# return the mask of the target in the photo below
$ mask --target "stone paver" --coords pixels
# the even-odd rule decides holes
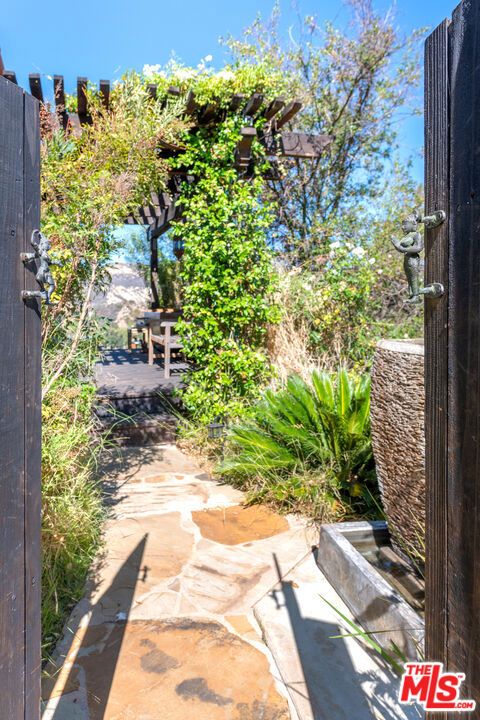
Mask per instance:
[[[243,494],[231,487],[214,482],[174,446],[126,448],[105,459],[103,472],[111,513],[105,529],[104,555],[96,564],[85,595],[73,611],[57,650],[56,665],[48,668],[49,677],[44,681],[44,720],[230,720],[284,720],[303,718],[340,720],[344,717],[359,718],[392,718],[393,705],[388,693],[389,674],[354,640],[331,640],[330,635],[340,627],[332,611],[317,618],[320,590],[329,594],[333,602],[341,602],[313,563],[311,546],[318,533],[303,520],[279,516],[262,507],[242,507]],[[312,671],[306,678],[300,658],[307,658]],[[383,701],[375,704],[371,697],[381,688]],[[336,712],[348,700],[351,715]],[[320,691],[312,694],[310,678],[315,677]],[[275,662],[263,637],[275,652]],[[293,588],[300,588],[296,604]],[[388,710],[383,715],[377,712],[379,706]]]
[[[57,669],[49,667],[50,678],[44,682],[45,720],[181,720],[194,717],[200,720],[288,720],[290,716],[288,694],[279,677],[254,616],[252,607],[279,580],[272,557],[275,552],[285,573],[309,553],[308,531],[304,524],[291,518],[287,519],[261,507],[242,507],[243,494],[231,487],[214,482],[173,445],[153,448],[125,448],[104,463],[103,471],[109,492],[110,518],[106,524],[104,557],[98,562],[84,598],[74,610],[58,648]]]

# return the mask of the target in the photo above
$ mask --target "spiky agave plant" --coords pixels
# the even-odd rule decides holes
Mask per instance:
[[[251,490],[256,480],[262,487],[283,484],[291,477],[297,483],[300,476],[311,477],[315,471],[321,472],[332,495],[364,511],[369,505],[375,486],[374,468],[370,434],[370,376],[357,377],[341,368],[333,378],[327,373],[314,372],[309,384],[296,375],[290,377],[283,388],[278,391],[267,390],[262,398],[252,409],[248,418],[231,429],[226,457],[218,469],[222,475],[245,481]]]

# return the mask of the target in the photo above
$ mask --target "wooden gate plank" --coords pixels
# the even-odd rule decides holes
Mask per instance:
[[[480,3],[463,2],[454,11],[450,28],[450,91],[451,95],[450,126],[450,199],[449,228],[450,237],[449,266],[450,289],[449,298],[449,375],[450,379],[448,445],[448,552],[447,558],[448,670],[466,673],[465,694],[480,702],[480,382],[480,90],[478,76],[480,60]]]
[[[25,634],[25,720],[38,720],[40,712],[41,642],[41,480],[41,309],[39,300],[32,300],[24,307],[25,347]],[[40,228],[40,155],[39,102],[30,96],[25,94],[24,139],[24,252],[32,252],[30,241],[32,230]],[[34,275],[36,271],[33,263],[24,268],[24,288],[31,290],[39,289]]]
[[[447,292],[441,299],[425,301],[425,398],[426,485],[426,659],[447,661],[447,592],[446,559],[448,550],[447,535],[447,441],[448,369],[447,358],[448,336],[448,222],[425,232],[425,284],[441,282]],[[427,214],[439,210],[449,211],[449,110],[448,87],[448,31],[449,21],[445,20],[427,39],[425,47],[425,208]]]
[[[23,287],[23,268],[19,257],[23,241],[23,146],[24,96],[22,90],[0,77],[0,316],[2,320],[2,356],[0,364],[0,511],[0,692],[2,717],[12,720],[24,720],[24,570],[24,340],[23,331],[24,309],[20,294]]]

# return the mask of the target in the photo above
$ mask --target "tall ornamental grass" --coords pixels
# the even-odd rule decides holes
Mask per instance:
[[[78,384],[72,385],[58,384],[52,388],[43,404],[42,457],[42,620],[43,654],[45,659],[50,655],[70,610],[82,595],[88,570],[100,544],[102,522],[104,515],[100,490],[96,477],[97,458],[101,447],[99,442],[91,409],[95,390],[91,384]]]

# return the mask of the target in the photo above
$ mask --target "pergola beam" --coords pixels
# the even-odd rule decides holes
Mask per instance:
[[[215,104],[211,102],[206,105],[201,112],[199,119],[199,123],[203,125],[207,124],[212,121],[215,117],[217,110],[217,108]]]
[[[54,99],[57,115],[61,120],[64,131],[69,126],[68,117],[65,106],[65,99],[64,80],[63,76],[58,75],[54,75],[53,79],[54,93]]]
[[[333,140],[335,136],[329,135],[319,135],[288,131],[278,132],[267,132],[259,137],[269,156],[274,156],[291,157],[295,158],[312,159],[319,157],[325,149]]]
[[[295,132],[282,132],[280,135],[280,155],[287,157],[293,157],[307,159],[311,159],[319,157],[327,146],[332,142],[334,136],[326,135],[317,135]]]
[[[88,78],[84,77],[77,77],[77,111],[80,124],[86,124],[91,119],[88,112],[87,97],[86,91],[88,83]]]
[[[198,109],[195,99],[194,92],[189,89],[186,100],[185,115],[193,116]]]
[[[102,96],[102,100],[105,107],[108,111],[109,106],[110,96],[110,80],[100,80],[99,85],[99,89]]]
[[[53,81],[54,87],[54,94],[55,104],[57,108],[61,107],[61,108],[65,109],[65,99],[64,80],[63,76],[59,75],[54,75]]]
[[[248,171],[252,158],[251,148],[252,148],[253,141],[257,134],[255,127],[245,127],[240,130],[241,137],[237,144],[235,151],[235,167],[239,173],[244,173]]]
[[[29,85],[31,94],[40,102],[43,103],[44,101],[40,74],[29,74]]]
[[[273,117],[285,107],[285,101],[283,97],[276,97],[270,104],[265,111],[264,114],[265,119],[268,121],[272,120]]]
[[[263,102],[264,96],[260,93],[254,93],[249,100],[243,111],[243,116],[253,118],[256,114],[260,108]]]
[[[243,94],[238,93],[233,95],[230,102],[229,109],[232,112],[236,112],[241,106],[245,101],[246,97],[244,94]]]
[[[14,71],[8,70],[3,70],[2,74],[4,78],[15,84],[18,84],[17,81],[16,73]]]
[[[147,91],[150,96],[153,100],[156,100],[157,96],[157,85],[152,83],[151,83],[147,85]]]
[[[300,101],[293,101],[286,106],[278,117],[276,117],[274,122],[276,131],[280,129],[296,115],[301,109],[303,105]]]

